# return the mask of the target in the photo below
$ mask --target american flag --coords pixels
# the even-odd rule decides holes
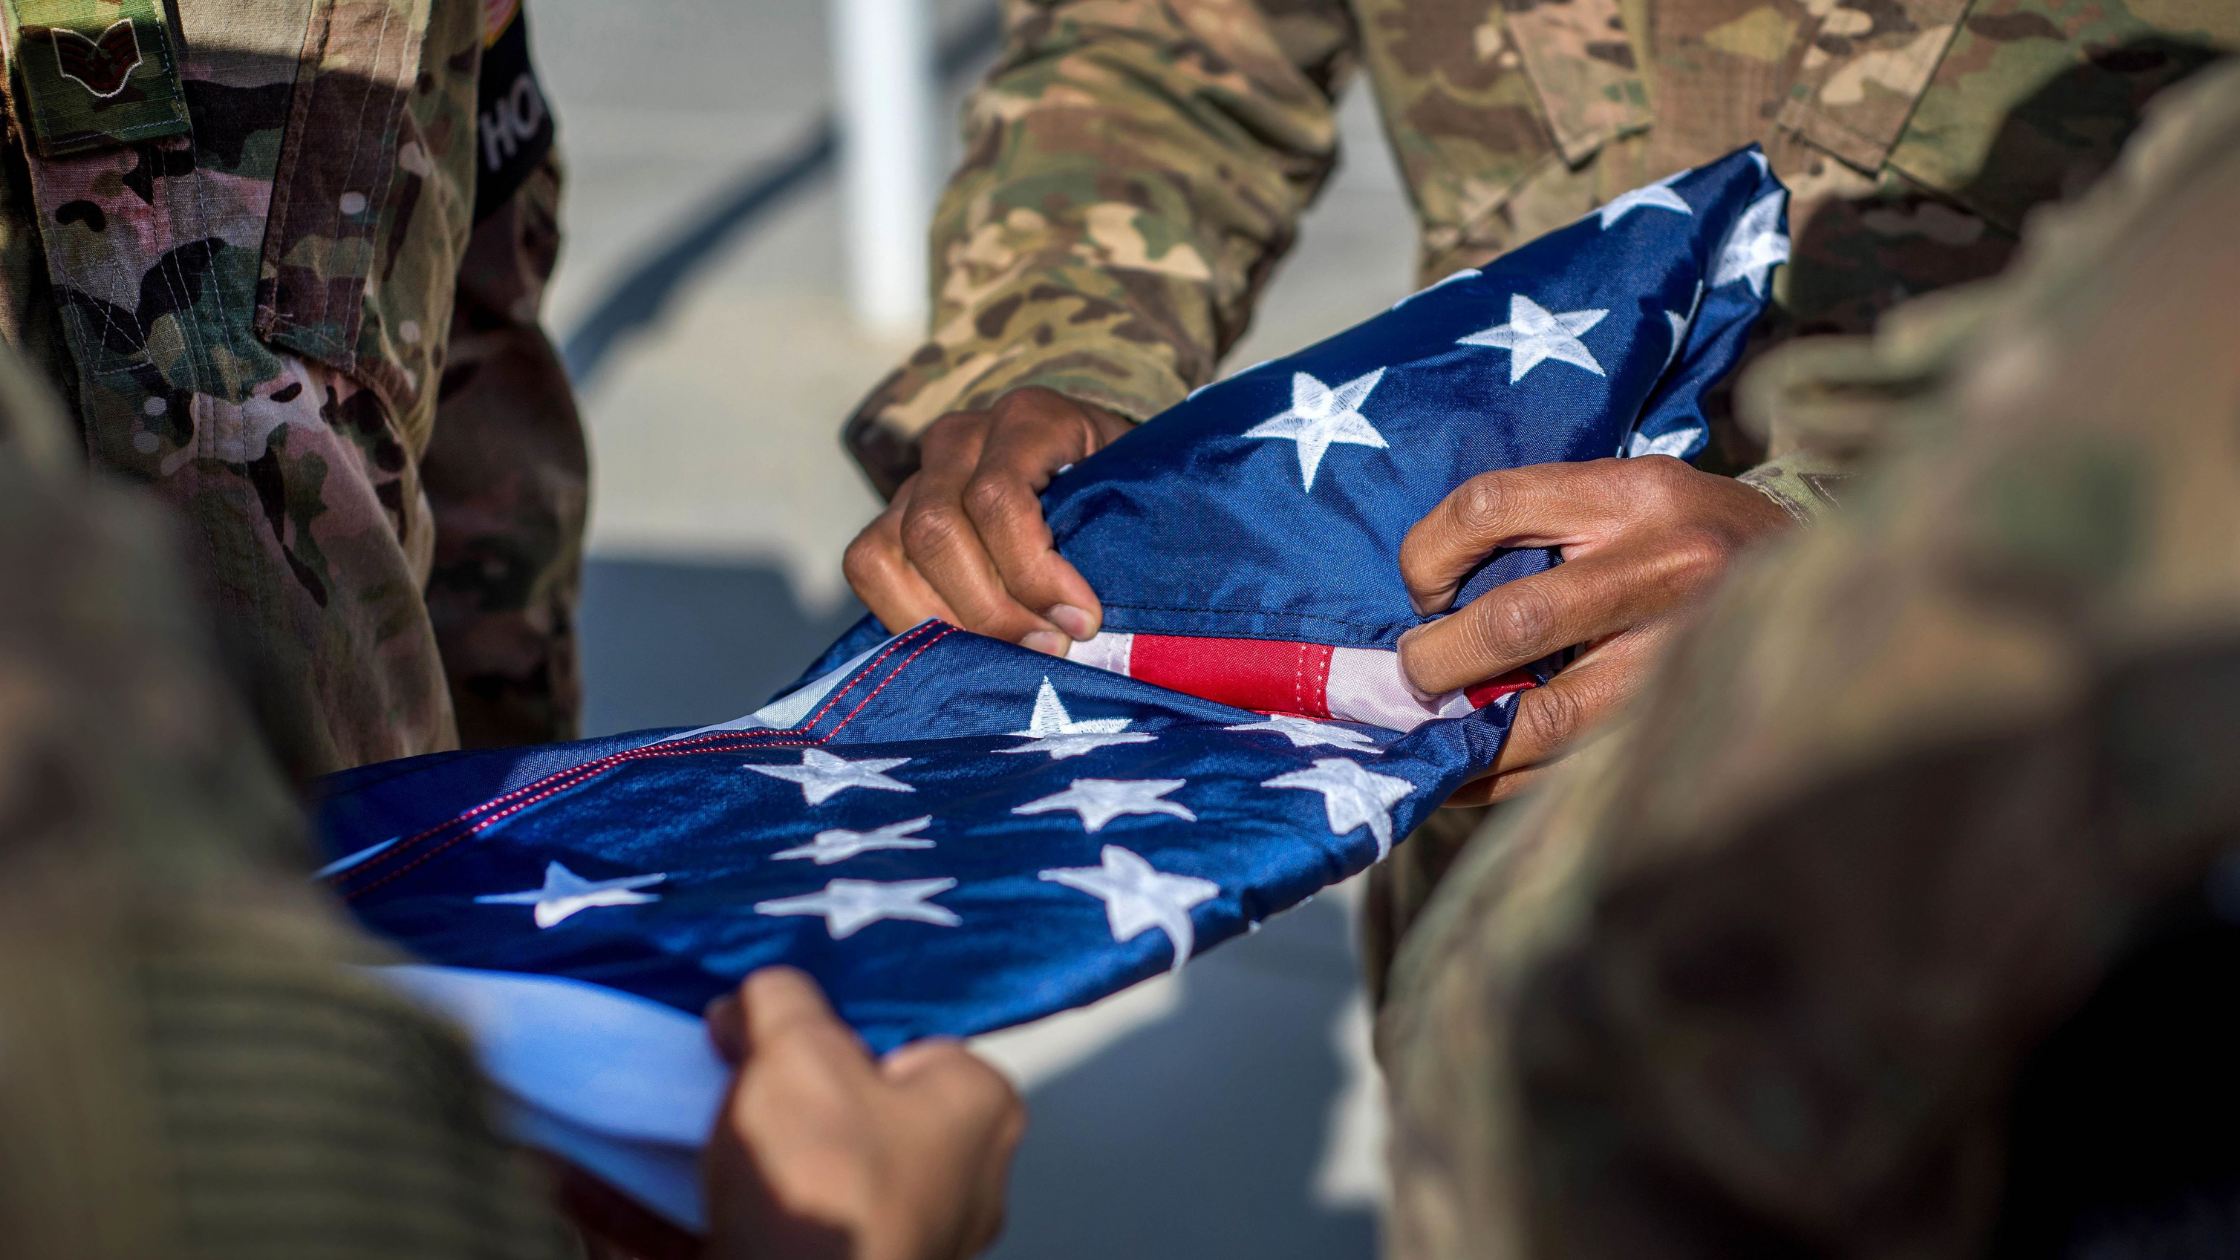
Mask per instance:
[[[697,731],[658,731],[549,747],[436,755],[349,771],[327,782],[321,828],[333,862],[319,874],[371,928],[439,967],[446,990],[550,994],[507,976],[563,978],[691,1015],[754,968],[783,961],[812,973],[875,1051],[931,1034],[978,1034],[1090,1002],[1183,962],[1378,860],[1461,783],[1494,760],[1529,671],[1425,702],[1400,681],[1395,641],[1418,623],[1396,568],[1404,533],[1454,487],[1485,469],[1650,453],[1692,458],[1705,445],[1704,393],[1731,369],[1787,249],[1784,191],[1754,147],[1627,194],[1483,268],[1449,277],[1344,333],[1210,385],[1058,477],[1043,498],[1059,547],[1101,595],[1106,629],[1062,661],[932,621],[893,636],[868,620],[838,642],[795,688],[752,716]],[[1556,562],[1547,551],[1501,553],[1470,580],[1457,603]],[[566,1108],[558,1047],[508,1087],[546,1112]]]

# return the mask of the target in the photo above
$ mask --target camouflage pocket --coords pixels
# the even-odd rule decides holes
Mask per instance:
[[[170,31],[155,0],[6,0],[0,7],[5,26],[12,76],[32,138],[41,154],[49,157],[184,134],[190,129]]]
[[[2030,207],[2072,197],[2113,166],[2120,149],[2141,124],[2149,101],[2159,93],[2240,46],[2240,4],[2207,2],[2172,6],[2156,0],[2107,0],[2079,9],[2042,0],[1978,0],[1958,22],[1887,155],[1888,165],[1916,183],[1936,190],[2010,233],[2018,232]]]
[[[1778,124],[1862,171],[1878,171],[1908,121],[1973,0],[1902,0],[1872,14],[1858,9],[1811,6],[1809,22],[1816,27],[1802,33],[1806,47],[1777,118]]]
[[[482,6],[465,0],[322,0],[315,6],[275,177],[258,283],[255,330],[263,340],[354,377],[379,396],[412,451],[425,448],[459,263],[471,228],[475,89]]]
[[[1652,121],[1649,100],[1618,0],[1563,0],[1559,3],[1512,2],[1503,4],[1507,31],[1533,84],[1550,131],[1567,163],[1578,166],[1614,138],[1648,129]]]

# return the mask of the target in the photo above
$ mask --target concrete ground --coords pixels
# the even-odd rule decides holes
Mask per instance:
[[[859,613],[838,573],[841,550],[879,504],[836,443],[841,418],[909,346],[859,334],[845,306],[833,183],[818,177],[688,261],[662,318],[612,347],[583,391],[594,452],[594,512],[583,615],[588,733],[720,720],[755,708]],[[1000,1257],[1348,1258],[1372,1255],[1381,1182],[1381,1109],[1351,952],[1351,889],[1342,887],[1193,964],[1181,978],[1148,983],[1092,1008],[983,1040],[982,1049],[1022,1081],[1033,1113]],[[822,8],[815,0],[535,0],[530,9],[539,72],[554,103],[570,173],[566,249],[547,313],[563,339],[727,198],[745,174],[799,146],[829,99]],[[1350,160],[1325,194],[1231,364],[1240,367],[1308,343],[1384,307],[1410,287],[1414,226],[1364,92],[1341,114]],[[964,28],[983,0],[938,0],[945,29]]]

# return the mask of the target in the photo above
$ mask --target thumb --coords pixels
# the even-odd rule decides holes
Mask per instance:
[[[868,1071],[871,1065],[870,1055],[852,1029],[837,1016],[815,979],[792,967],[774,966],[749,974],[736,993],[740,1010],[740,1058],[743,1063],[785,1037],[813,1036],[847,1048],[848,1056]]]

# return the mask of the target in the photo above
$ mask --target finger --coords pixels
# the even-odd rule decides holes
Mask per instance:
[[[1024,1107],[1014,1094],[969,1188],[970,1199],[960,1232],[963,1244],[958,1253],[961,1257],[977,1255],[992,1245],[1001,1233],[1005,1221],[1008,1177],[1014,1156],[1025,1129],[1026,1115]]]
[[[1407,632],[1398,645],[1403,676],[1425,696],[1441,695],[1525,665],[1567,647],[1611,636],[1665,613],[1692,594],[1701,567],[1695,553],[1685,548],[1635,547],[1595,552],[1490,590],[1451,615]]]
[[[958,1220],[959,1255],[974,1255],[994,1240],[1002,1225],[1009,1166],[1025,1126],[1025,1108],[1009,1079],[956,1042],[923,1042],[889,1056],[887,1065],[902,1076],[896,1085],[940,1118],[940,1130],[952,1136],[946,1145],[954,1158],[966,1161],[965,1198]]]
[[[942,1099],[947,1107],[964,1114],[994,1114],[1017,1095],[1007,1076],[956,1041],[942,1037],[916,1042],[889,1053],[880,1061],[881,1073],[891,1084]]]
[[[1008,591],[1024,606],[1038,611],[1078,641],[1093,636],[1101,620],[1101,606],[1088,582],[1056,550],[1038,498],[1058,469],[1091,455],[1101,443],[1097,428],[1079,407],[1048,390],[1028,390],[1006,396],[994,414],[979,464],[962,495],[968,515],[990,554]]]
[[[1407,533],[1399,556],[1402,579],[1418,612],[1427,614],[1450,608],[1461,583],[1490,554],[1500,548],[1573,546],[1590,541],[1629,516],[1626,488],[1639,477],[1624,465],[1642,462],[1611,459],[1582,463],[1544,464],[1480,473],[1449,494]]]
[[[945,1118],[945,1126],[956,1134],[979,1134],[1008,1148],[1009,1139],[1002,1136],[1023,1126],[1023,1108],[1016,1089],[1008,1077],[955,1040],[931,1039],[900,1048],[883,1058],[879,1068],[888,1082]]]
[[[900,487],[892,504],[860,532],[843,555],[843,571],[851,588],[890,633],[899,633],[931,617],[956,622],[958,617],[909,562],[901,542],[901,521],[910,501],[916,477]]]
[[[978,1062],[956,1039],[944,1037],[930,1037],[895,1048],[880,1059],[881,1073],[894,1082],[901,1083],[924,1071],[937,1071],[958,1054],[964,1054]]]
[[[1497,775],[1544,763],[1639,691],[1662,654],[1671,630],[1661,624],[1617,637],[1579,658],[1544,685],[1520,693],[1509,733],[1494,766]]]
[[[791,967],[773,966],[749,974],[736,992],[742,1012],[741,1027],[742,1060],[748,1060],[783,1038],[807,1035],[834,1038],[836,1045],[853,1048],[850,1057],[869,1067],[869,1056],[851,1030],[839,1020],[818,984],[806,974]]]
[[[734,992],[711,1000],[704,1009],[703,1017],[712,1043],[726,1061],[735,1064],[743,1057],[745,1046],[742,1024],[743,1013],[739,996]]]
[[[1063,656],[1069,637],[1045,618],[1013,598],[965,508],[963,495],[983,452],[988,425],[984,417],[976,424],[938,424],[925,435],[924,459],[909,506],[903,511],[899,532],[905,556],[930,587],[958,616],[957,624],[973,631]]]

